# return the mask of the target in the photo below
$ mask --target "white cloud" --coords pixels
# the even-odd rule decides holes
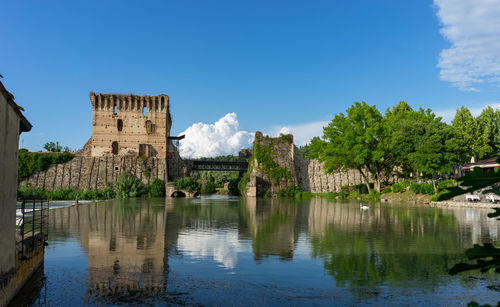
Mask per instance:
[[[221,155],[237,154],[240,149],[251,147],[255,134],[239,130],[239,125],[236,113],[226,113],[226,115],[213,124],[199,123],[194,124],[181,134],[185,134],[185,139],[181,141],[180,150],[180,155],[185,158],[215,157]]]
[[[440,74],[441,80],[450,82],[462,90],[477,91],[472,84],[487,82],[500,85],[500,1],[496,0],[433,0],[438,9],[437,14],[442,26],[440,32],[453,46],[440,52],[438,67],[441,69]]]
[[[196,259],[212,258],[216,262],[220,263],[224,268],[233,269],[237,262],[239,253],[247,252],[245,253],[251,252],[250,246],[243,244],[239,241],[237,231],[230,230],[223,232],[211,232],[207,229],[200,230],[190,230],[180,233],[178,240],[178,246],[182,253]]]
[[[451,122],[455,116],[457,109],[458,108],[453,108],[455,109],[451,109],[437,110],[433,112],[438,116],[442,117],[444,122],[448,123],[452,123]],[[493,108],[494,109],[500,109],[500,103],[493,102],[495,103],[489,103],[485,104],[481,107],[468,107],[466,106],[470,111],[473,116],[476,117],[480,115],[483,109],[489,106]]]
[[[313,137],[317,136],[321,137],[323,134],[323,127],[329,124],[327,121],[320,121],[316,122],[295,125],[281,126],[271,128],[268,134],[273,137],[281,135],[280,133],[286,134],[290,134],[290,133],[294,135],[294,145],[301,146],[307,144]]]

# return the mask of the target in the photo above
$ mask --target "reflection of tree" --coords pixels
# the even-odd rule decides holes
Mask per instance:
[[[381,207],[373,208],[368,212],[360,212],[359,207],[347,206],[335,206],[339,210],[324,226],[323,234],[313,235],[311,240],[313,256],[323,259],[325,268],[335,279],[338,286],[372,286],[385,284],[401,286],[403,281],[406,285],[418,278],[425,277],[427,281],[426,285],[433,287],[437,286],[439,279],[451,264],[462,258],[460,237],[455,219],[452,215],[444,215],[438,208],[399,208]],[[322,204],[311,204],[310,215],[316,210],[321,211]]]
[[[297,225],[298,204],[274,199],[267,201],[262,201],[249,198],[240,209],[241,215],[247,225],[247,228],[252,239],[253,250],[255,259],[259,260],[270,255],[279,256],[281,260],[292,260],[294,249],[298,232],[296,229]]]

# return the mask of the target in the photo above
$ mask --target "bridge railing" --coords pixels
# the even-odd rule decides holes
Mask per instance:
[[[26,194],[19,194],[17,197],[19,208],[16,207],[16,243],[19,247],[19,255],[21,260],[27,260],[30,252],[35,250],[38,244],[44,246],[48,236],[49,201],[45,196]]]

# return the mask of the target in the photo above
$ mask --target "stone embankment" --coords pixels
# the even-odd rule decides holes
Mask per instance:
[[[69,188],[81,190],[88,189],[92,190],[111,186],[121,172],[126,172],[137,178],[145,184],[149,184],[157,178],[165,182],[167,172],[165,159],[151,157],[145,158],[134,156],[83,157],[77,156],[69,162],[51,165],[46,171],[35,173],[25,180],[20,183],[20,187],[28,184],[31,187],[36,187],[48,190],[55,190]]]

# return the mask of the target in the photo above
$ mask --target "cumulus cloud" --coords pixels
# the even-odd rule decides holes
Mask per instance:
[[[323,127],[329,124],[327,121],[316,121],[318,122],[313,122],[302,124],[295,125],[279,126],[271,128],[268,134],[271,136],[279,136],[281,133],[286,134],[294,134],[294,145],[301,146],[307,144],[313,137],[317,136],[321,137],[323,134]]]
[[[230,230],[222,233],[214,233],[204,229],[204,231],[194,230],[189,230],[179,234],[178,245],[183,254],[187,255],[195,259],[202,259],[211,258],[222,266],[228,269],[233,269],[237,262],[239,254],[244,252],[248,253],[251,252],[251,247],[247,245],[243,245],[239,240],[237,231]]]
[[[451,123],[451,122],[455,116],[457,109],[458,108],[453,108],[455,109],[447,109],[434,111],[434,113],[438,116],[442,117],[443,121],[447,123]],[[494,102],[492,103],[487,103],[480,107],[466,107],[470,110],[471,114],[475,117],[479,116],[481,114],[482,110],[489,106],[493,108],[494,109],[500,109],[500,103]]]
[[[180,149],[180,155],[185,158],[215,157],[221,155],[237,154],[240,149],[245,148],[250,148],[255,134],[239,130],[239,123],[235,112],[226,114],[226,115],[213,124],[199,123],[195,123],[181,134],[185,134],[185,139],[181,141]]]
[[[441,80],[450,82],[462,90],[477,91],[472,85],[485,82],[500,84],[500,28],[500,2],[496,0],[434,0],[437,10],[437,15],[441,23],[441,33],[453,46],[440,52],[438,66],[441,70],[440,75]]]

